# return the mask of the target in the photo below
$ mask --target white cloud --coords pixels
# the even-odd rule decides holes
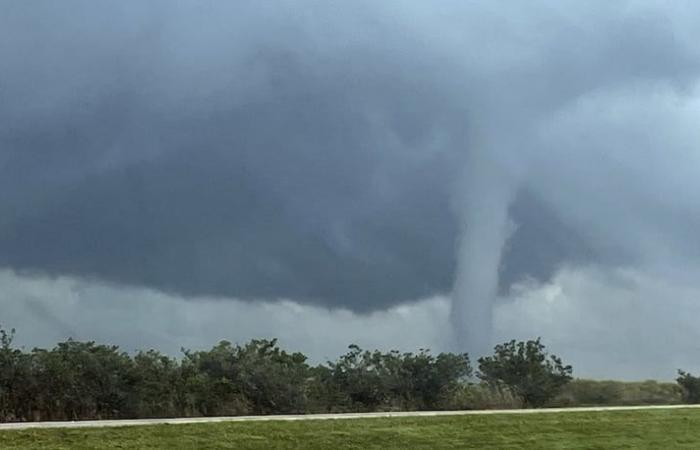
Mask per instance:
[[[511,300],[496,307],[495,318],[499,337],[521,339],[541,336],[550,349],[572,363],[578,376],[601,378],[645,379],[672,379],[679,367],[697,371],[700,367],[700,333],[696,319],[700,314],[700,287],[682,282],[675,282],[655,274],[626,269],[602,270],[592,267],[560,270],[550,283],[514,286]]]
[[[0,271],[0,322],[6,328],[17,327],[17,342],[26,347],[49,346],[68,337],[117,344],[126,350],[154,348],[176,355],[180,348],[206,348],[223,339],[241,343],[253,338],[278,337],[285,348],[304,352],[317,363],[341,355],[351,342],[364,348],[397,349],[408,352],[427,347],[437,352],[449,346],[449,300],[444,297],[436,297],[367,315],[300,304],[286,300],[275,302],[245,302],[237,300],[202,298],[188,300],[146,289],[114,287],[95,282],[66,277],[53,278],[21,276],[9,271]],[[677,368],[700,372],[700,328],[696,326],[700,311],[700,287],[692,283],[692,277],[675,282],[655,274],[623,269],[612,271],[590,267],[561,269],[549,284],[525,283],[513,287],[510,296],[499,303],[494,312],[496,341],[542,337],[547,347],[573,365],[575,374],[582,377],[636,379],[672,379]]]
[[[304,352],[318,362],[338,356],[352,343],[368,348],[411,350],[422,348],[438,349],[444,346],[441,335],[444,328],[436,324],[445,323],[449,304],[446,298],[435,298],[366,315],[359,315],[347,310],[334,310],[283,300],[276,302],[246,302],[237,300],[204,298],[186,299],[146,289],[117,287],[68,277],[51,278],[19,276],[10,271],[0,271],[0,322],[5,328],[17,327],[17,343],[26,346],[48,346],[68,337],[117,344],[127,351],[152,347],[176,355],[180,348],[206,348],[223,339],[241,343],[253,338],[279,338],[284,347]]]

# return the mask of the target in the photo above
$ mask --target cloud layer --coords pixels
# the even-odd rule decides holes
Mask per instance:
[[[243,2],[234,6],[213,2],[99,6],[83,1],[78,16],[54,5],[12,5],[2,19],[2,104],[0,108],[2,148],[0,247],[2,266],[100,278],[191,295],[234,295],[242,298],[287,297],[367,311],[452,289],[458,220],[450,206],[459,191],[470,151],[487,152],[503,170],[503,178],[520,171],[533,187],[515,207],[517,230],[505,262],[505,287],[525,274],[546,278],[563,259],[590,259],[595,250],[627,256],[627,244],[617,244],[616,223],[603,216],[630,195],[643,201],[654,188],[628,165],[649,166],[672,151],[664,173],[695,163],[690,142],[695,114],[681,104],[691,95],[698,67],[695,48],[682,11],[657,10],[653,5],[541,5],[525,10],[510,5],[446,3],[435,9],[395,3],[343,6],[281,3],[272,8]],[[657,139],[643,150],[638,145],[651,132]],[[597,181],[613,177],[624,191]],[[652,186],[667,187],[669,177],[661,175]],[[661,104],[667,111],[648,111]]]
[[[175,356],[179,355],[181,347],[196,349],[208,348],[221,339],[242,343],[254,338],[279,338],[283,347],[304,352],[317,364],[344,353],[351,342],[372,349],[415,351],[421,347],[441,351],[449,347],[449,298],[435,297],[369,314],[305,305],[289,300],[250,303],[234,299],[198,298],[194,301],[145,289],[124,289],[68,277],[52,278],[19,276],[8,271],[1,271],[0,305],[3,327],[17,327],[17,343],[27,348],[53,346],[56,342],[70,337],[120,345],[125,350],[156,348]],[[611,272],[594,267],[560,270],[549,283],[528,282],[519,284],[507,298],[503,298],[494,312],[496,342],[541,336],[548,348],[574,366],[576,377],[643,379],[673,379],[678,368],[694,371],[700,370],[697,354],[700,335],[695,319],[700,313],[700,287],[677,280],[672,281],[636,271],[622,270]]]
[[[77,0],[74,6],[20,2],[6,6],[0,26],[0,267],[22,274],[86,280],[192,300],[202,309],[210,297],[253,303],[250,309],[281,299],[315,308],[381,314],[403,303],[452,294],[457,270],[472,268],[465,280],[495,280],[486,287],[457,283],[458,296],[493,296],[498,281],[499,303],[513,308],[511,286],[531,277],[545,286],[569,268],[596,266],[603,273],[629,270],[654,280],[677,280],[689,289],[700,258],[700,153],[698,149],[700,34],[693,19],[700,12],[694,3],[624,2],[536,2],[523,6],[502,2],[442,2],[438,5],[400,2],[354,2],[350,4],[281,1],[276,4],[160,1],[104,4]],[[499,211],[500,225],[480,221],[486,210]],[[506,243],[488,234],[497,228],[503,238],[506,218],[511,237]],[[672,308],[676,299],[642,297]]]

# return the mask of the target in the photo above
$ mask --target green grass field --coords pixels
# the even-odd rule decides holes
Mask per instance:
[[[700,409],[677,409],[673,410],[625,411],[585,413],[558,413],[514,415],[449,416],[445,417],[340,420],[286,422],[252,422],[71,429],[55,429],[12,431],[0,431],[0,449],[15,449],[251,449],[290,448],[315,449],[338,449],[449,448],[453,449],[474,448],[567,448],[649,448],[653,449],[700,448]]]

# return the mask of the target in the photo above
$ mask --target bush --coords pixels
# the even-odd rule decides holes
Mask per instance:
[[[348,352],[335,362],[329,362],[327,368],[319,369],[317,373],[324,384],[328,399],[332,400],[334,406],[327,405],[326,409],[340,408],[345,411],[440,409],[444,399],[450,397],[464,383],[471,374],[471,367],[467,354],[440,353],[436,358],[426,350],[422,350],[417,353],[401,353],[393,351],[387,353],[364,351],[355,345],[351,345]]]
[[[679,370],[679,375],[676,380],[682,391],[682,397],[684,402],[693,404],[700,403],[700,377],[693,376],[689,373]]]
[[[601,381],[577,379],[572,381],[562,388],[561,392],[547,406],[559,406],[563,407],[574,406],[590,406],[621,405],[623,400],[624,383],[615,381]]]
[[[510,341],[495,347],[493,356],[480,358],[478,377],[496,389],[502,389],[506,387],[521,399],[523,407],[541,407],[558,394],[561,388],[571,380],[572,367],[568,365],[564,365],[559,357],[547,353],[544,346],[539,339],[522,342]]]
[[[522,402],[520,398],[514,394],[506,387],[496,388],[485,383],[463,385],[453,396],[445,401],[442,409],[449,410],[474,410],[497,409],[517,409],[521,407]]]
[[[655,405],[674,404],[681,403],[682,399],[682,391],[678,386],[672,383],[663,383],[653,380],[629,383],[623,383],[624,388],[622,402],[623,405]]]
[[[673,383],[662,383],[651,380],[641,382],[603,381],[576,379],[567,384],[555,398],[549,402],[548,406],[564,407],[571,406],[620,406],[677,404],[681,402],[681,389]]]

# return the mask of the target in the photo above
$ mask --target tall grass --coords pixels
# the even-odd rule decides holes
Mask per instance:
[[[602,381],[582,379],[575,379],[563,388],[560,394],[552,400],[548,406],[558,407],[577,406],[620,406],[643,405],[665,405],[682,403],[682,390],[676,383],[660,382],[652,380],[637,382],[628,382],[608,380]]]

